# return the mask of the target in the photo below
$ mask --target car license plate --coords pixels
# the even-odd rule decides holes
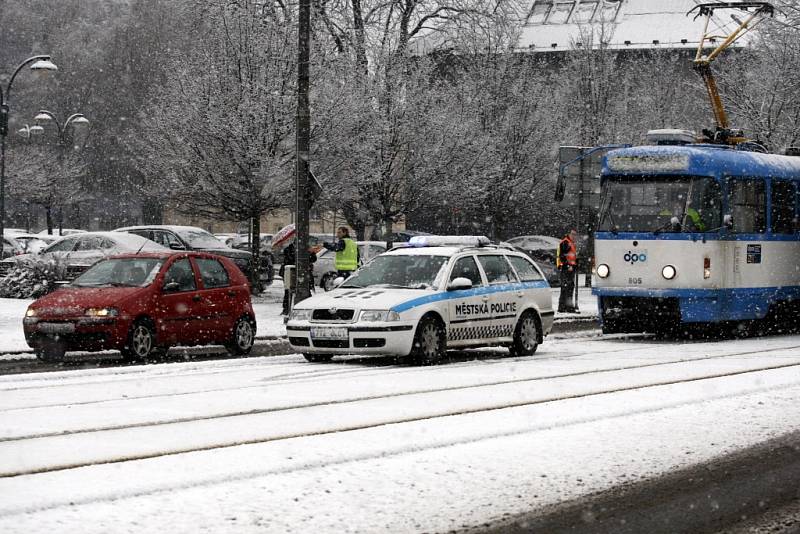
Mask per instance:
[[[58,334],[73,333],[75,330],[75,325],[72,323],[39,323],[39,330],[44,333]]]
[[[327,327],[312,327],[310,333],[312,338],[317,339],[348,339],[348,332],[347,328]]]

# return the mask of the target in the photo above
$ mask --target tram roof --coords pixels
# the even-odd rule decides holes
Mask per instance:
[[[709,145],[648,145],[612,150],[603,158],[602,175],[684,175],[717,176],[725,175],[738,176],[758,176],[800,180],[800,157],[761,153],[738,150],[723,146]]]

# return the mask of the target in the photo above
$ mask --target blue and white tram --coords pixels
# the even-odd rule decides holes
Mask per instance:
[[[800,321],[800,157],[764,154],[715,145],[684,145],[680,146],[641,146],[610,151],[605,157],[601,173],[602,201],[595,241],[596,282],[593,292],[597,297],[604,332],[657,331],[666,327],[696,323],[726,323],[776,318]]]

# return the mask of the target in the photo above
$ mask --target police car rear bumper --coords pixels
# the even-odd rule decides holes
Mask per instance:
[[[299,352],[314,354],[376,354],[404,356],[409,354],[412,348],[414,331],[414,324],[382,323],[349,323],[321,324],[305,322],[289,322],[286,327],[287,335],[290,345]],[[328,328],[346,332],[346,337],[329,335],[332,332],[319,332]]]

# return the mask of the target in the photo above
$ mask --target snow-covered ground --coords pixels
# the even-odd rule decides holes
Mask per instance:
[[[10,299],[0,298],[0,360],[20,357],[20,352],[31,351],[25,341],[22,327],[22,319],[28,305],[33,301],[24,299]],[[253,298],[253,306],[256,316],[259,337],[265,337],[286,336],[286,331],[281,314],[283,294],[283,285],[281,280],[276,280],[264,293]],[[583,318],[597,316],[596,298],[591,295],[591,288],[587,288],[582,285],[579,290],[579,304],[580,312],[576,314],[557,314],[557,318],[565,319],[579,317]],[[552,289],[554,304],[558,303],[559,289]]]
[[[473,525],[694,464],[800,428],[800,335],[714,342],[677,343],[640,336],[573,337],[545,342],[533,358],[501,358],[502,351],[478,351],[475,359],[428,368],[398,366],[383,360],[344,359],[328,364],[307,364],[299,355],[0,376],[0,530],[4,532],[160,532],[166,527],[172,532],[433,532]]]

